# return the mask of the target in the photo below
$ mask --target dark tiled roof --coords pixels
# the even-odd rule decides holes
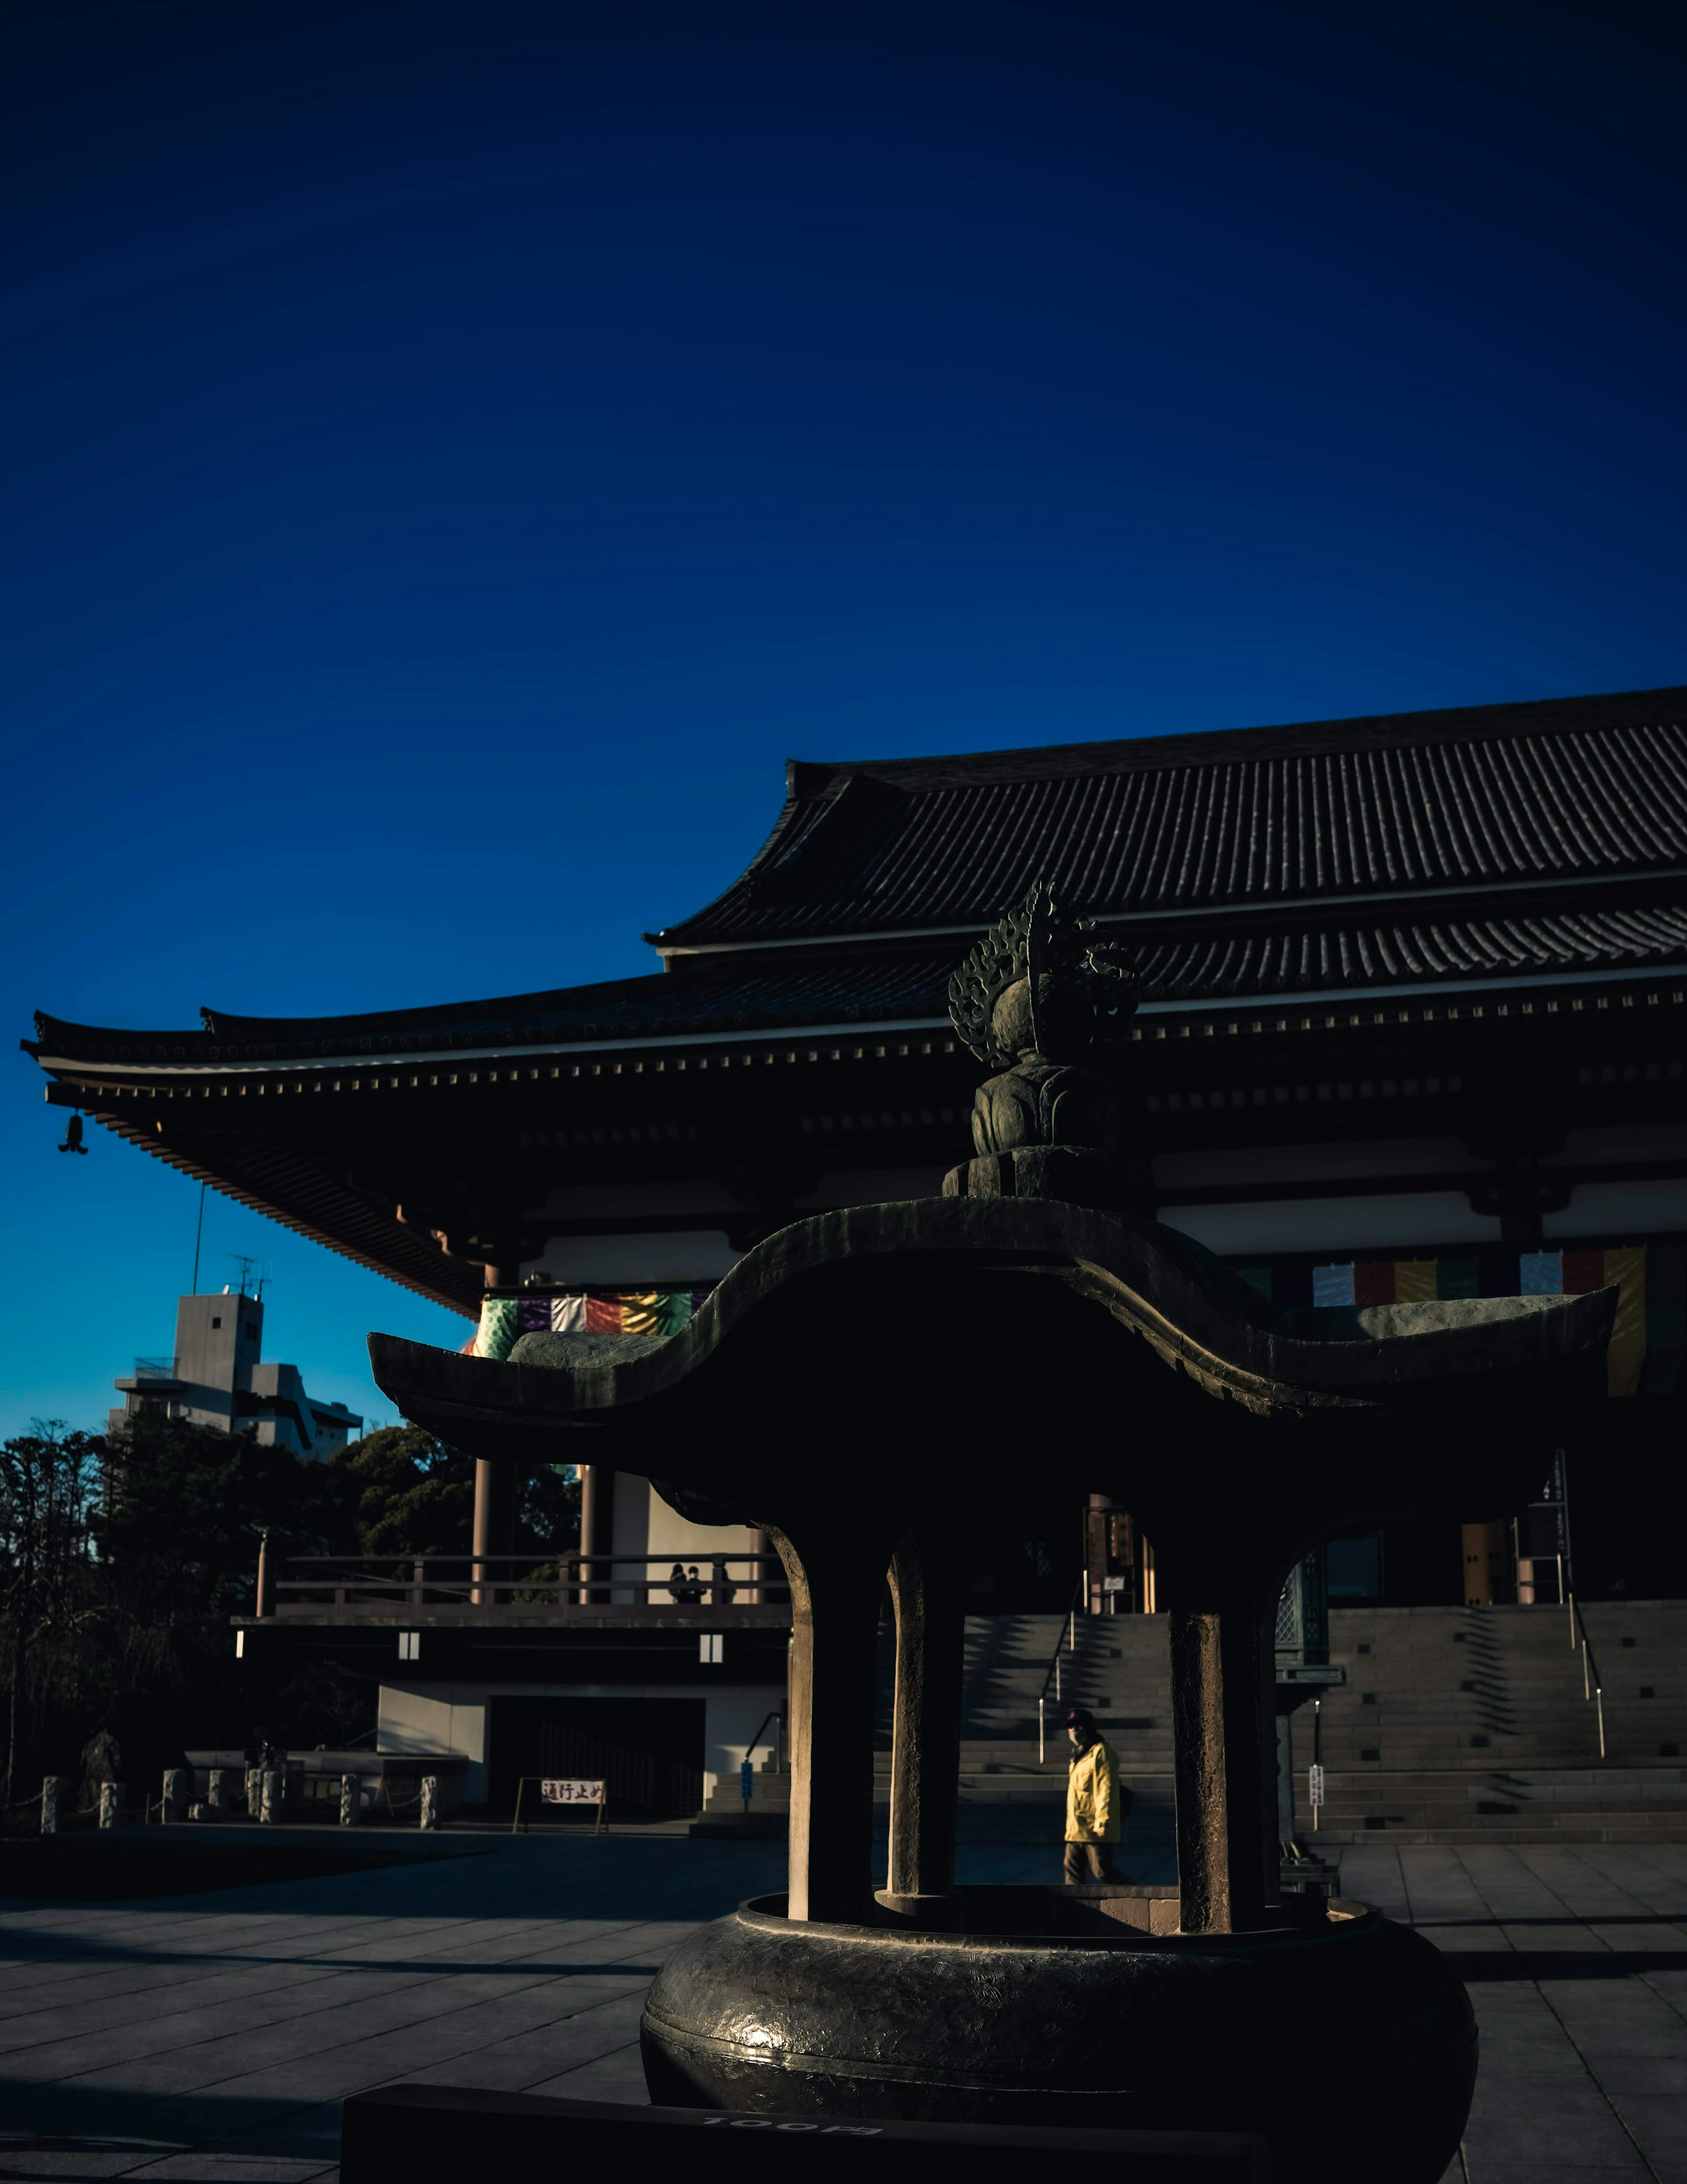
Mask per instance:
[[[1142,954],[1144,999],[1200,1002],[1248,996],[1583,972],[1687,962],[1687,905],[1634,910],[1440,920],[1406,917],[1343,922],[1315,930],[1177,942],[1146,948]]]
[[[947,984],[958,957],[953,941],[913,952],[829,953],[765,964],[724,956],[682,972],[445,1009],[369,1017],[311,1020],[217,1017],[201,1032],[123,1033],[38,1018],[40,1056],[93,1063],[198,1063],[231,1067],[434,1050],[565,1047],[629,1039],[749,1036],[827,1025],[945,1019]],[[1144,1001],[1195,1006],[1250,997],[1634,969],[1687,962],[1687,904],[1451,918],[1339,918],[1283,930],[1148,940],[1141,950]]]
[[[972,758],[791,767],[789,800],[767,843],[747,872],[710,907],[655,938],[665,947],[757,943],[990,922],[1044,878],[1072,905],[1093,913],[1202,909],[1640,875],[1687,863],[1687,689],[1300,727],[982,755]]]
[[[730,1035],[735,1031],[939,1012],[955,950],[938,956],[822,957],[760,967],[734,961],[704,965],[683,976],[662,974],[515,997],[341,1018],[243,1018],[207,1009],[203,1030],[130,1032],[74,1024],[39,1014],[32,1050],[42,1056],[128,1063],[249,1063],[375,1056],[385,1052],[590,1043],[626,1039]]]

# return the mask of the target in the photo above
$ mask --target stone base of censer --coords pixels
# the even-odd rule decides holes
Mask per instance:
[[[1358,1903],[1311,1903],[1292,1924],[1260,1932],[1187,1936],[1176,1931],[1177,1897],[1159,1889],[994,1887],[881,1908],[882,1925],[788,1921],[782,1896],[760,1897],[697,1932],[669,1958],[651,1991],[641,2035],[652,2101],[792,2117],[827,2116],[1261,2132],[1269,2140],[1276,2175],[1296,2175],[1317,2148],[1354,2163],[1373,2184],[1434,2184],[1457,2149],[1476,2080],[1478,2035],[1462,1982],[1433,1945]]]

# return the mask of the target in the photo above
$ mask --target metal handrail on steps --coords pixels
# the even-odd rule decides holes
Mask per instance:
[[[1602,1704],[1602,1690],[1595,1652],[1578,1602],[1572,1593],[1567,1596],[1571,1614],[1573,1650],[1577,1643],[1578,1631],[1584,1674],[1584,1700],[1591,1699],[1596,1708],[1600,1758],[1603,1760],[1607,1757]]]
[[[777,1724],[772,1744],[774,1771],[780,1774],[785,1771],[783,1746],[785,1715],[782,1710],[775,1708],[768,1711],[746,1747],[746,1758],[751,1761],[770,1724]]]
[[[1065,1627],[1054,1651],[1038,1699],[1038,1740],[1039,1765],[1045,1762],[1045,1708],[1051,1682],[1056,1705],[1061,1702],[1061,1662],[1062,1652],[1075,1652],[1076,1613],[1085,1595],[1085,1578],[1081,1574],[1074,1588],[1072,1603],[1065,1617]]]

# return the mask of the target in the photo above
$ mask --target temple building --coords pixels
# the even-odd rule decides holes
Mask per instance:
[[[1285,726],[883,761],[793,762],[766,842],[718,900],[649,939],[661,966],[649,975],[517,996],[336,1017],[258,1018],[207,1007],[198,1028],[142,1033],[36,1019],[47,1095],[212,1187],[465,1316],[465,1340],[498,1357],[525,1326],[673,1329],[748,1248],[804,1212],[933,1194],[967,1145],[976,1065],[949,1022],[947,983],[972,942],[1036,882],[1137,951],[1144,994],[1130,1034],[1133,1205],[1234,1265],[1278,1308],[1619,1288],[1605,1417],[1565,1446],[1534,1510],[1472,1509],[1462,1538],[1411,1529],[1334,1542],[1328,1559],[1333,1599],[1403,1605],[1554,1597],[1569,1553],[1584,1595],[1680,1593],[1682,1383],[1687,1212],[1687,688]],[[777,1679],[777,1589],[753,1582],[757,1538],[687,1525],[637,1479],[587,1475],[584,1548],[613,1561],[619,1596],[560,1602],[554,1628],[530,1630],[521,1676],[600,1696],[626,1675],[676,1702],[747,1658],[754,1668],[694,1749],[713,1774]],[[1062,1611],[1072,1598],[1153,1609],[1152,1553],[1124,1512],[1095,1510],[1028,1536],[1016,1561],[977,1574],[976,1612]],[[491,1703],[473,1610],[492,1598],[481,1582],[444,1638],[425,1631],[398,1710],[449,1736],[453,1705]],[[673,1655],[563,1673],[587,1615]],[[482,1578],[509,1536],[493,1466],[483,1465],[475,1540]],[[643,1596],[696,1562],[707,1598]],[[671,1618],[705,1623],[727,1653],[710,1663]]]

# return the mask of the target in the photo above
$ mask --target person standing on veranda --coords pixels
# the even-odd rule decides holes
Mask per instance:
[[[1066,1886],[1105,1882],[1123,1883],[1128,1879],[1113,1863],[1113,1848],[1122,1839],[1123,1823],[1133,1798],[1130,1791],[1117,1781],[1117,1756],[1101,1737],[1094,1717],[1085,1708],[1075,1708],[1067,1713],[1065,1723],[1072,1750],[1068,1781],[1064,1872]]]

